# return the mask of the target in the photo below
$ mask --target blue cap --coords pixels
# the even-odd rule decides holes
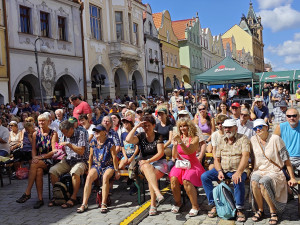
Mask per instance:
[[[98,125],[98,126],[92,129],[92,131],[107,131],[105,127],[101,125]]]

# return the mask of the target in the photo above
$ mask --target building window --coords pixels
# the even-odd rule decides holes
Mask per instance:
[[[149,52],[149,60],[152,59],[152,49],[150,47]]]
[[[169,31],[167,31],[167,42],[170,42],[170,38]]]
[[[90,20],[91,32],[92,38],[99,40],[102,40],[101,23],[101,8],[91,5],[90,6]]]
[[[178,61],[176,54],[175,56],[175,60],[174,58],[175,63],[174,61],[175,66],[176,68],[178,64],[177,63],[177,59]]]
[[[31,33],[31,24],[30,17],[31,9],[27,7],[21,6],[20,7],[20,15],[21,31],[23,33],[29,33],[27,34]]]
[[[66,28],[66,18],[58,16],[58,28],[59,40],[66,41],[67,41]]]
[[[153,35],[152,24],[153,23],[149,22],[149,32],[151,36]]]
[[[116,30],[116,36],[118,41],[123,40],[124,40],[123,31],[123,16],[122,12],[115,12],[115,16]]]
[[[40,14],[40,18],[41,30],[41,36],[45,37],[49,37],[49,13],[43,12],[41,10]]]
[[[173,68],[173,56],[174,55],[170,54],[170,63]]]
[[[169,65],[169,62],[168,53],[166,53],[166,65]]]
[[[155,59],[159,60],[158,59],[158,52],[159,51],[155,50]]]
[[[133,24],[133,28],[134,40],[135,38],[134,43],[137,47],[139,43],[138,34],[138,24],[134,23]]]

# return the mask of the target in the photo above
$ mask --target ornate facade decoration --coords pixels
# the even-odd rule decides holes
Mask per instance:
[[[42,84],[46,92],[47,97],[52,95],[52,93],[55,83],[55,79],[56,75],[55,64],[51,61],[52,60],[48,57],[46,61],[43,62],[42,67],[41,80],[42,78]]]

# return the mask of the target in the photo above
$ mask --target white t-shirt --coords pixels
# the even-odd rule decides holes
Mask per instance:
[[[94,134],[93,128],[97,127],[93,124],[91,124],[89,128],[90,129],[87,129],[89,136],[91,135],[95,135]]]
[[[1,125],[0,126],[0,138],[1,138],[8,143],[0,143],[0,150],[4,150],[8,152],[9,153],[10,153],[10,149],[9,142],[8,144],[10,134],[8,129],[5,127]]]

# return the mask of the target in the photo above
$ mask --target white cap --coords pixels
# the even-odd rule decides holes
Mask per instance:
[[[173,92],[178,92],[178,89],[174,89]]]
[[[178,112],[178,115],[188,115],[190,113],[186,110],[182,110]]]
[[[15,121],[10,121],[9,125],[16,125],[19,124]]]
[[[142,101],[141,104],[147,104],[146,101]]]
[[[262,102],[264,100],[260,97],[256,98],[255,97],[255,101],[259,101]]]
[[[268,126],[264,120],[262,119],[256,119],[253,123],[253,128],[254,128],[261,125],[266,126]]]
[[[228,119],[224,121],[222,125],[224,127],[230,127],[237,126],[237,123],[235,119]]]

